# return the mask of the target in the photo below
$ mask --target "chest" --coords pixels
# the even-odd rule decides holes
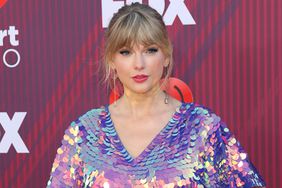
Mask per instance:
[[[158,137],[160,132],[166,127],[170,119],[170,114],[164,114],[164,115],[156,117],[146,117],[137,120],[135,119],[126,118],[112,117],[113,125],[122,144],[129,154],[134,158],[138,157],[150,144],[154,139]]]
[[[164,180],[168,183],[173,182],[175,178],[183,175],[187,178],[194,177],[194,168],[199,165],[197,154],[193,149],[193,147],[188,151],[189,144],[187,139],[181,140],[186,132],[185,129],[180,129],[182,120],[176,123],[170,123],[171,126],[160,127],[156,130],[154,126],[156,121],[141,121],[132,123],[135,125],[130,124],[125,128],[119,125],[115,126],[115,131],[122,129],[119,133],[119,138],[117,138],[112,129],[114,127],[111,125],[102,124],[103,133],[113,133],[111,134],[101,134],[97,143],[99,156],[95,157],[95,160],[88,160],[89,168],[93,169],[97,169],[98,172],[103,172],[103,175],[107,178],[107,182],[115,187],[124,187],[119,185],[114,185],[116,183],[124,184],[126,182],[130,182],[139,186],[141,180],[156,182],[151,179],[156,177]],[[124,139],[122,147],[120,144],[120,138]],[[160,187],[153,184],[149,187]],[[190,138],[189,131],[185,135]],[[162,132],[164,136],[160,136],[159,132]],[[113,182],[110,182],[111,177],[113,177]],[[150,140],[156,138],[153,143]],[[90,169],[88,173],[92,174]],[[148,127],[144,126],[145,123]],[[129,120],[127,123],[131,123]],[[136,127],[133,129],[130,127]],[[150,142],[147,144],[144,142]],[[127,155],[129,152],[130,156]]]

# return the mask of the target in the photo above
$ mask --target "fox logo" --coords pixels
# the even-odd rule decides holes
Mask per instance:
[[[165,6],[168,2],[164,0],[148,0],[148,5],[157,10],[163,17],[164,21],[166,25],[172,25],[177,16],[179,18],[183,25],[195,25],[196,23],[193,18],[189,11],[184,2],[184,0],[169,0],[168,8],[165,11]],[[115,12],[125,4],[130,4],[134,2],[137,2],[142,3],[142,0],[129,0],[123,1],[105,0],[101,0],[102,6],[102,24],[103,28],[107,27],[111,18]]]

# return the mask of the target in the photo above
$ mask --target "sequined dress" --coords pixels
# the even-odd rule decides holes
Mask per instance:
[[[102,106],[98,108],[90,110],[71,123],[65,132],[61,145],[58,149],[52,168],[47,187],[103,187],[107,188],[126,187],[189,187],[193,188],[208,187],[242,187],[265,186],[265,182],[251,162],[247,154],[223,121],[210,109],[204,106],[194,103],[183,103],[177,108],[172,117],[166,125],[154,138],[142,153],[134,159],[125,148],[122,143],[116,131],[108,109],[108,105]]]

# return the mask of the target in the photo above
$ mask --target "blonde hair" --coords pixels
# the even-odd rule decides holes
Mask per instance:
[[[103,75],[103,83],[107,83],[107,90],[109,87],[113,90],[113,77],[114,71],[111,67],[109,63],[112,59],[114,54],[123,47],[127,47],[132,48],[134,45],[139,44],[146,46],[154,44],[160,47],[165,56],[169,59],[169,64],[164,70],[162,77],[164,81],[161,86],[161,87],[166,84],[168,79],[172,72],[173,65],[172,56],[173,49],[170,40],[169,40],[167,31],[161,15],[154,9],[149,6],[138,3],[133,3],[130,5],[126,5],[119,9],[117,13],[114,14],[105,33],[105,44],[102,68],[104,72]],[[119,80],[118,84],[121,84]]]

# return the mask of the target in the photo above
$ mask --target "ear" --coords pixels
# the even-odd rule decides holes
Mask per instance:
[[[168,66],[170,62],[170,61],[169,57],[166,57],[164,63],[164,67],[168,67]]]

